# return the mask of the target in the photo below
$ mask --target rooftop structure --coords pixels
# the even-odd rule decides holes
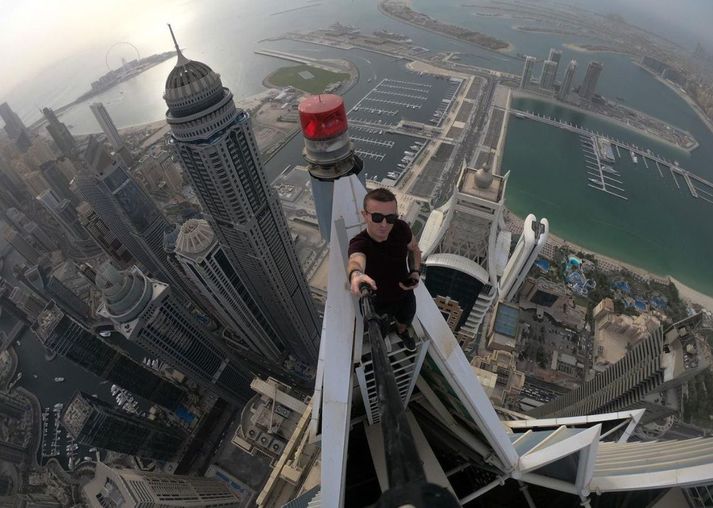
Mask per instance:
[[[136,267],[122,272],[107,262],[98,269],[96,280],[97,287],[102,291],[102,303],[97,313],[111,320],[116,330],[130,340],[135,341],[146,350],[221,397],[234,403],[244,403],[249,396],[249,375],[221,341],[190,315],[172,293],[168,285],[147,277]]]
[[[648,395],[678,386],[711,366],[711,355],[708,346],[698,335],[696,330],[701,323],[702,315],[698,314],[667,327],[661,326],[631,348],[622,359],[591,380],[583,384],[577,389],[533,410],[529,414],[537,417],[570,416],[603,412],[619,411],[638,407]]]
[[[168,461],[175,458],[187,436],[182,430],[149,420],[124,411],[82,392],[78,392],[64,410],[61,417],[62,424],[70,435],[80,444],[102,448],[140,457]]]
[[[154,506],[191,508],[214,507],[236,507],[240,505],[239,500],[232,492],[226,482],[215,479],[195,476],[175,475],[114,467],[98,462],[95,469],[94,478],[82,488],[82,492],[90,507],[95,508],[115,507],[120,508],[134,508]]]
[[[495,382],[492,391],[488,395],[492,403],[497,406],[506,407],[515,401],[523,387],[525,382],[525,377],[524,373],[517,370],[516,363],[516,358],[512,353],[502,350],[495,350],[487,355],[486,357],[476,356],[470,364],[479,369],[484,370],[495,375]]]
[[[420,242],[426,268],[425,283],[430,293],[443,305],[447,305],[449,316],[454,310],[460,314],[459,320],[454,329],[472,338],[478,330],[485,314],[497,295],[498,279],[502,274],[506,264],[510,243],[510,233],[501,229],[505,189],[508,176],[495,175],[484,169],[469,168],[464,164],[453,197],[442,207],[432,212],[424,228]]]
[[[436,484],[455,494],[461,506],[475,500],[486,506],[497,504],[515,506],[532,502],[557,508],[579,504],[590,508],[595,495],[635,503],[649,495],[649,490],[713,482],[713,438],[657,443],[627,442],[645,411],[639,410],[539,420],[508,412],[509,421],[500,420],[435,302],[424,286],[416,286],[417,312],[414,326],[421,349],[415,358],[395,349],[382,353],[393,371],[409,366],[409,373],[402,382],[411,388],[395,397],[377,398],[366,387],[364,375],[388,376],[387,371],[367,368],[378,356],[365,340],[378,330],[369,323],[368,334],[356,301],[345,284],[347,241],[360,228],[359,213],[365,190],[354,175],[334,181],[328,297],[315,393],[308,411],[309,426],[297,426],[292,442],[320,442],[320,488],[310,488],[301,482],[291,489],[296,503],[320,502],[324,506],[344,506],[346,498],[351,503],[372,504],[382,498],[397,502],[389,493],[403,485],[389,475],[401,450],[386,424],[370,417],[374,406],[383,416],[401,396],[407,421],[399,433],[411,432],[414,450],[425,474],[418,485]],[[277,466],[276,481],[270,481],[257,502],[263,507],[278,491],[285,495],[288,484],[277,477],[300,448],[288,445]],[[408,470],[410,462],[401,465]]]
[[[131,392],[173,411],[186,401],[187,395],[185,389],[161,377],[156,373],[108,344],[61,311],[54,302],[50,302],[36,318],[36,322],[32,328],[40,341],[48,350],[68,359],[84,369]]]

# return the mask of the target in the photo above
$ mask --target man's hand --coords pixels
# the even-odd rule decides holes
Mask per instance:
[[[365,274],[359,271],[353,271],[351,277],[350,286],[351,292],[356,296],[361,296],[360,286],[362,283],[366,283],[370,285],[373,290],[376,291],[377,287],[375,282],[372,278]]]
[[[399,282],[399,287],[405,291],[412,290],[418,286],[420,279],[420,274],[414,271],[410,273],[406,281],[407,282],[414,282],[411,284],[407,285],[402,282]]]

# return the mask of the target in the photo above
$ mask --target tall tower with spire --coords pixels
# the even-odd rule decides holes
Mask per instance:
[[[172,131],[171,142],[187,174],[215,233],[245,290],[245,307],[263,315],[254,317],[256,323],[264,321],[271,323],[292,353],[303,361],[315,363],[318,352],[320,325],[307,283],[301,270],[279,200],[267,181],[248,113],[236,107],[230,90],[224,87],[218,74],[205,64],[187,59],[181,51],[171,31],[178,57],[176,65],[167,78],[164,98],[168,107],[166,117]]]

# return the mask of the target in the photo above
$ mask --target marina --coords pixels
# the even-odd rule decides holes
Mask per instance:
[[[601,157],[598,149],[602,139],[615,148],[621,160],[621,153],[620,148],[629,152],[633,164],[638,166],[639,158],[643,160],[645,167],[649,168],[648,162],[655,163],[661,178],[665,177],[660,166],[668,168],[678,189],[681,188],[673,175],[677,174],[683,178],[692,197],[713,204],[713,183],[680,167],[676,161],[672,161],[636,146],[570,122],[532,112],[512,109],[511,112],[521,118],[529,119],[579,134],[580,139],[589,138],[589,141],[583,141],[583,148],[588,147],[584,154],[588,170],[595,181],[590,180],[589,186],[624,199],[622,195],[608,189],[620,190],[612,185],[606,185],[605,176],[601,167]]]

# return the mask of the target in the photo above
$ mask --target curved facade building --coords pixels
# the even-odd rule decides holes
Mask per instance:
[[[429,217],[420,241],[426,268],[425,284],[453,331],[460,331],[463,339],[475,337],[485,315],[498,295],[498,279],[503,273],[510,246],[510,233],[503,229],[504,197],[508,175],[499,176],[483,169],[475,170],[464,165],[453,197],[441,208],[433,211]],[[453,319],[453,313],[457,314],[457,319]]]
[[[233,267],[245,290],[243,306],[255,315],[255,323],[271,323],[291,354],[310,364],[314,364],[318,354],[320,323],[306,282],[297,258],[278,197],[267,182],[248,113],[235,107],[232,92],[223,86],[219,75],[205,64],[186,59],[176,44],[178,55],[177,64],[167,78],[164,98],[168,107],[166,117],[172,132],[171,142],[188,176],[228,261]]]
[[[250,397],[250,374],[241,371],[227,349],[217,337],[200,328],[195,320],[171,293],[168,285],[147,277],[136,267],[121,272],[108,262],[99,267],[95,283],[102,292],[102,302],[97,313],[112,321],[116,330],[130,340],[135,341],[148,352],[155,355],[203,386],[229,401],[243,403]]]

